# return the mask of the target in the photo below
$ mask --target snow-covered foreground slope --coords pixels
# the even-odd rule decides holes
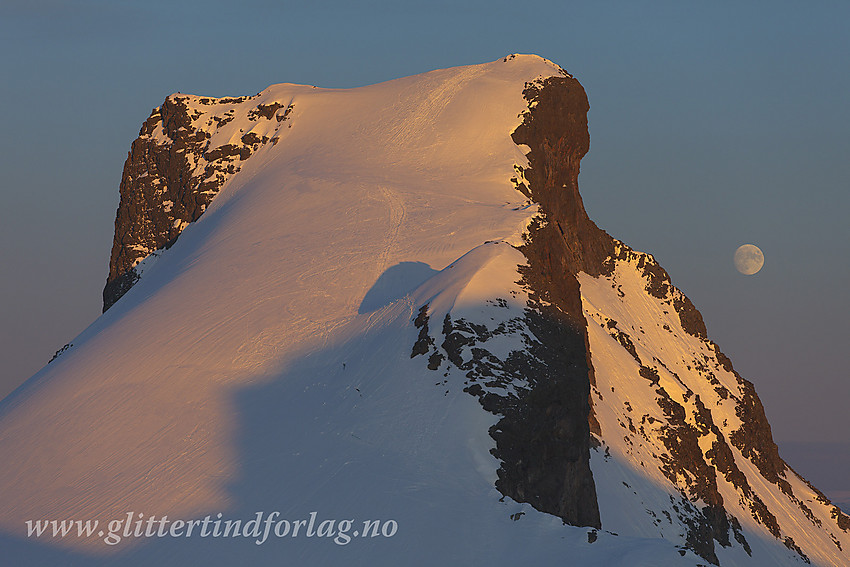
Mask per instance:
[[[681,557],[674,546],[657,539],[612,536],[604,532],[591,544],[593,530],[564,526],[561,520],[503,498],[493,487],[498,462],[488,453],[493,444],[487,430],[496,420],[462,389],[462,379],[439,379],[410,353],[418,331],[411,323],[421,301],[465,314],[521,315],[525,297],[513,282],[521,255],[509,245],[494,243],[477,247],[420,287],[412,296],[345,322],[281,366],[238,387],[215,376],[195,375],[195,388],[177,382],[190,368],[153,382],[152,387],[167,394],[148,406],[145,393],[122,385],[110,389],[110,406],[122,388],[138,395],[125,405],[144,405],[131,416],[87,414],[94,436],[112,438],[117,446],[96,453],[80,445],[91,441],[49,432],[71,446],[44,467],[74,483],[85,477],[87,486],[73,487],[64,501],[27,494],[27,500],[44,508],[19,514],[24,517],[123,518],[128,510],[173,519],[198,519],[221,512],[224,519],[252,520],[260,510],[289,520],[308,519],[310,512],[317,512],[317,524],[328,519],[354,519],[351,535],[367,520],[396,521],[398,531],[390,537],[356,537],[342,546],[332,537],[271,537],[258,546],[256,537],[129,538],[110,548],[100,539],[53,538],[39,543],[71,548],[82,564],[188,565],[279,564],[280,560],[303,565],[375,564],[380,565],[450,565],[556,564],[567,558],[581,565],[608,564],[618,565],[695,564]],[[56,556],[21,540],[7,542],[15,554],[48,562]],[[494,294],[508,297],[509,305],[487,306],[484,300]],[[67,468],[72,462],[85,471],[79,477]],[[31,469],[19,485],[34,485]],[[82,413],[74,400],[64,404]],[[130,483],[122,479],[138,471]]]
[[[559,169],[541,167],[541,152],[552,152],[577,176],[582,138],[567,132],[559,143],[549,143],[530,116],[552,108],[576,121],[584,91],[557,66],[536,56],[511,56],[493,63],[438,71],[348,91],[278,84],[253,97],[223,100],[174,94],[146,123],[125,169],[119,218],[113,262],[120,299],[67,350],[0,405],[0,527],[4,558],[16,565],[342,565],[697,565],[716,558],[724,565],[795,565],[805,556],[821,566],[847,564],[848,535],[813,491],[790,472],[774,483],[747,434],[737,445],[733,436],[749,419],[734,402],[750,400],[724,356],[687,330],[676,308],[648,292],[638,255],[617,244],[607,270],[586,267],[610,245],[587,225],[577,192],[554,204],[541,190],[560,190]],[[694,488],[695,457],[675,450],[694,440],[702,460],[720,431],[735,461],[715,483],[722,502],[706,502],[715,492]],[[91,536],[28,533],[27,521],[98,520]],[[709,553],[699,509],[714,503],[727,520],[728,548],[717,525],[708,533]],[[562,252],[558,245],[571,250],[563,271],[539,268]],[[699,402],[711,410],[715,429],[699,421]],[[778,524],[778,535],[757,504],[761,501]],[[190,534],[182,522],[207,519]],[[551,103],[558,80],[567,94]],[[705,466],[721,468],[718,449]],[[517,141],[522,123],[531,147]],[[686,409],[682,423],[676,422],[676,403]]]

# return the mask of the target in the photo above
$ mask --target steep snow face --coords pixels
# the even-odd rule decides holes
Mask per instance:
[[[760,419],[751,385],[740,377],[714,343],[686,331],[676,305],[684,296],[670,285],[658,289],[658,266],[650,255],[635,252],[617,241],[611,274],[595,277],[579,274],[583,309],[588,322],[588,334],[595,379],[592,394],[600,444],[592,453],[592,468],[598,492],[602,527],[618,534],[675,540],[722,565],[803,563],[847,565],[850,536],[839,524],[838,510],[779,459],[769,431],[754,432]]]

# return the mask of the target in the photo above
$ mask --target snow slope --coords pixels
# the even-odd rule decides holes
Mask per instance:
[[[383,565],[694,565],[706,563],[686,547],[681,522],[654,526],[645,510],[662,515],[680,489],[655,470],[636,467],[659,443],[651,438],[637,450],[620,437],[619,423],[627,418],[619,400],[630,400],[636,411],[659,412],[644,384],[634,384],[635,362],[605,330],[607,321],[646,329],[636,347],[641,358],[659,356],[673,371],[707,347],[671,325],[676,341],[653,326],[663,306],[646,299],[629,259],[621,261],[612,279],[580,277],[595,375],[593,402],[603,444],[591,457],[602,516],[602,530],[567,526],[558,518],[503,497],[494,487],[498,465],[489,431],[498,419],[465,391],[470,379],[451,361],[415,356],[420,339],[441,353],[441,320],[468,321],[487,331],[487,351],[497,363],[527,348],[532,334],[524,320],[530,292],[520,281],[523,234],[540,209],[517,190],[517,168],[529,165],[523,149],[510,138],[529,108],[522,91],[528,83],[565,74],[557,65],[536,56],[510,56],[492,63],[436,71],[358,89],[334,90],[287,84],[271,86],[256,97],[224,100],[176,94],[206,134],[205,151],[242,144],[250,132],[260,140],[247,159],[225,158],[220,189],[197,222],[179,226],[180,238],[168,251],[141,247],[132,262],[143,276],[114,306],[72,341],[74,345],[0,404],[0,528],[5,560],[15,565],[360,564]],[[85,537],[28,536],[27,520],[99,520],[99,529],[122,517],[247,520],[276,511],[285,519],[353,520],[353,530],[365,520],[381,520],[387,534],[354,538],[342,546],[331,535],[272,537],[258,545],[255,537],[126,537],[108,546],[106,532]],[[795,565],[801,559],[755,523],[733,486],[722,486],[754,554],[752,559],[739,544],[717,551],[723,565]],[[826,548],[836,545],[799,518],[799,507],[784,501],[780,527],[819,565],[847,563],[847,556]],[[806,486],[792,477],[793,496],[811,505],[822,524],[834,524]],[[528,385],[514,382],[486,386],[502,392],[519,393]],[[751,488],[764,500],[775,497],[776,487],[758,483]],[[255,118],[261,108],[279,109],[286,119]],[[735,427],[735,410],[716,402],[730,429]],[[663,373],[662,384],[680,400],[674,379]],[[749,478],[757,475],[739,454],[734,458]],[[737,382],[721,373],[718,378],[733,392]],[[847,532],[831,529],[847,550]],[[149,135],[167,145],[167,137],[155,128]],[[642,487],[635,499],[620,486]],[[715,403],[717,396],[703,388],[696,392]],[[459,352],[462,361],[474,355],[470,347]],[[433,323],[423,334],[422,313]],[[622,284],[626,298],[611,290]]]
[[[848,533],[836,523],[835,507],[790,469],[782,470],[772,482],[753,459],[745,456],[735,434],[742,426],[741,402],[748,396],[746,386],[713,342],[685,332],[673,305],[680,292],[674,288],[662,299],[649,294],[650,280],[642,267],[656,264],[653,258],[618,243],[616,266],[609,276],[595,278],[580,274],[582,301],[588,327],[595,378],[592,396],[600,426],[600,446],[593,452],[592,463],[604,527],[620,534],[681,538],[686,528],[677,517],[688,517],[686,495],[698,508],[707,504],[699,495],[702,480],[694,467],[682,466],[669,444],[672,433],[678,447],[686,446],[685,438],[695,439],[701,452],[718,471],[707,471],[714,477],[727,513],[736,518],[758,564],[783,564],[809,561],[819,565],[842,565],[850,563],[847,555]],[[737,544],[715,545],[720,565],[750,565],[752,560],[736,552]],[[733,460],[725,461],[721,456],[725,451]],[[777,540],[786,544],[786,549],[776,545]],[[769,533],[774,523],[776,534]]]

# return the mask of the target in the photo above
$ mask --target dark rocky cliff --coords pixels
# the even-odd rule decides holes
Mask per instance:
[[[120,201],[115,220],[115,230],[108,277],[103,293],[103,308],[104,312],[130,289],[139,278],[136,268],[139,262],[156,250],[170,247],[177,239],[184,228],[201,216],[228,178],[240,170],[244,161],[267,143],[275,143],[277,138],[250,132],[238,132],[237,141],[213,146],[214,133],[226,126],[239,113],[247,113],[248,120],[255,124],[276,119],[277,128],[288,117],[292,107],[281,103],[257,104],[252,101],[258,97],[214,98],[175,94],[168,97],[142,125],[138,138],[133,142],[124,166],[120,188]]]
[[[611,255],[613,240],[588,218],[578,191],[579,162],[589,149],[587,121],[588,102],[583,87],[571,76],[549,78],[540,83],[527,85],[524,94],[530,109],[513,135],[514,142],[529,146],[529,167],[521,172],[528,185],[521,186],[529,198],[541,205],[541,221],[531,228],[529,240],[521,250],[528,260],[528,268],[522,271],[523,281],[530,291],[531,302],[527,317],[541,342],[540,357],[547,362],[545,375],[519,405],[522,409],[506,414],[501,435],[497,437],[497,454],[505,463],[500,471],[498,489],[515,500],[529,502],[542,511],[553,513],[572,525],[601,527],[593,479],[589,463],[591,412],[589,397],[592,372],[578,281],[575,276],[578,271],[598,271],[604,259]]]

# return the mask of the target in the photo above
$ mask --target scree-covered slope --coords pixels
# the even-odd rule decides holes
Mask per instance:
[[[252,96],[221,99],[174,93],[145,122],[125,164],[103,315],[51,363],[0,404],[0,527],[4,558],[21,565],[340,565],[747,565],[848,564],[850,521],[780,460],[756,393],[708,338],[700,315],[651,258],[609,237],[587,218],[578,191],[579,162],[589,148],[586,95],[577,81],[555,64],[537,56],[512,55],[491,63],[441,70],[357,89],[335,90],[280,83]],[[56,531],[51,521],[90,521],[90,534]]]

